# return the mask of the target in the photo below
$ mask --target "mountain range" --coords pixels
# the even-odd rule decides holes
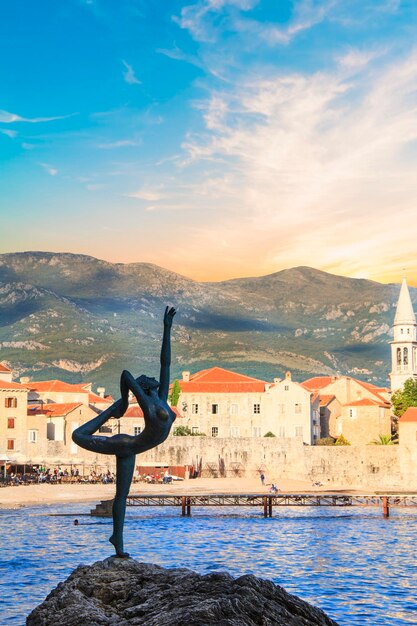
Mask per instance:
[[[115,264],[84,255],[65,253],[24,252],[0,255],[0,360],[14,369],[16,376],[29,376],[33,380],[57,378],[71,382],[89,381],[105,386],[109,392],[116,393],[121,369],[158,376],[163,311],[166,303],[179,309],[173,327],[172,377],[180,377],[182,369],[193,371],[217,365],[270,381],[291,369],[295,381],[319,374],[346,374],[387,386],[390,367],[389,340],[400,286],[338,276],[307,267],[296,267],[260,277],[243,278],[219,282],[198,282],[152,264],[145,263]],[[417,290],[410,288],[411,297],[415,302]]]

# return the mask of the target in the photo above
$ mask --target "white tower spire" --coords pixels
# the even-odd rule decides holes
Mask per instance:
[[[410,378],[417,379],[417,325],[406,279],[404,278],[402,282],[395,315],[393,329],[394,338],[391,344],[392,369],[390,374],[391,384],[391,390],[394,391],[403,387],[405,381]]]

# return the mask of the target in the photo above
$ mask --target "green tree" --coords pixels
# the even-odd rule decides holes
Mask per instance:
[[[175,436],[206,436],[205,433],[199,432],[193,432],[188,426],[184,426],[182,425],[175,428],[174,427],[173,434]]]
[[[369,444],[378,445],[393,445],[397,443],[398,443],[396,436],[390,435],[385,435],[379,434],[377,439],[372,440]]]
[[[173,435],[176,436],[190,436],[193,434],[192,433],[191,429],[187,426],[179,426],[173,429]]]
[[[393,406],[394,413],[397,417],[401,417],[406,410],[410,407],[417,407],[417,380],[410,378],[405,381],[403,389],[398,390],[393,393],[391,397],[392,406]]]
[[[343,434],[341,434],[336,440],[334,445],[339,446],[346,446],[351,445],[349,441],[345,438]]]
[[[263,436],[266,437],[276,437],[275,434],[270,431],[269,431]]]
[[[320,438],[316,441],[315,445],[324,446],[334,446],[335,444],[335,439],[332,437],[322,437],[324,438]]]
[[[177,406],[178,401],[181,391],[181,387],[179,381],[175,379],[172,388],[170,396],[169,394],[169,399],[171,406]]]

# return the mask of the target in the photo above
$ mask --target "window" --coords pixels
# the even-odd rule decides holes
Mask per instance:
[[[55,424],[51,422],[50,422],[48,423],[47,424],[47,439],[50,440],[55,440]]]
[[[218,435],[218,428],[216,427],[212,427],[211,431],[212,437],[217,437]],[[213,405],[216,406],[218,405]]]
[[[38,439],[38,431],[36,430],[29,430],[28,433],[28,438],[30,443],[36,443]]]
[[[285,391],[289,391],[289,385],[285,385],[284,388]]]
[[[99,433],[112,433],[112,428],[110,426],[106,426],[104,425],[99,428]]]
[[[232,427],[230,430],[230,436],[233,437],[239,437],[240,435],[240,433],[239,428],[235,427]]]
[[[410,334],[410,330],[411,329],[407,328],[407,334]]]
[[[278,404],[278,413],[282,415],[283,414],[285,414],[285,404]]]
[[[259,427],[253,427],[252,430],[253,436],[256,437],[260,437],[261,435],[261,428]]]
[[[212,404],[211,409],[211,413],[214,414],[218,414],[218,404]]]
[[[400,365],[401,363],[401,348],[397,348],[397,365]]]
[[[138,436],[142,431],[142,427],[138,426],[135,426],[134,429],[134,436]]]
[[[303,434],[303,427],[301,426],[296,426],[295,429],[295,436],[302,436]]]
[[[198,427],[192,427],[192,433],[194,434],[198,434],[199,432],[199,431]]]
[[[15,418],[8,418],[8,429],[14,429],[15,427]]]
[[[295,413],[301,413],[301,404],[299,403],[295,403]]]
[[[352,408],[350,409],[349,410],[349,417],[352,418],[356,418],[356,409]]]
[[[238,414],[238,404],[232,404],[231,407],[231,414],[236,415]]]
[[[253,413],[256,414],[260,414],[260,405],[259,403],[255,403],[253,406]]]
[[[10,450],[14,450],[15,448],[15,440],[13,439],[8,439],[7,442],[7,449]]]
[[[406,346],[403,350],[403,361],[404,365],[408,365],[408,349]]]
[[[199,408],[199,406],[197,402],[196,404],[192,404],[192,414],[198,414]]]
[[[8,408],[16,408],[17,406],[17,398],[15,397],[9,397],[5,398],[5,407]]]
[[[284,426],[280,426],[279,429],[279,437],[285,437],[285,428]]]
[[[401,334],[403,334],[403,328],[401,328]]]

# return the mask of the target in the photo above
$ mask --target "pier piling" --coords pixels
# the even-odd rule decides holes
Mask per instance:
[[[388,518],[389,516],[389,499],[387,496],[383,496],[382,498],[383,510],[383,514],[384,518]]]

